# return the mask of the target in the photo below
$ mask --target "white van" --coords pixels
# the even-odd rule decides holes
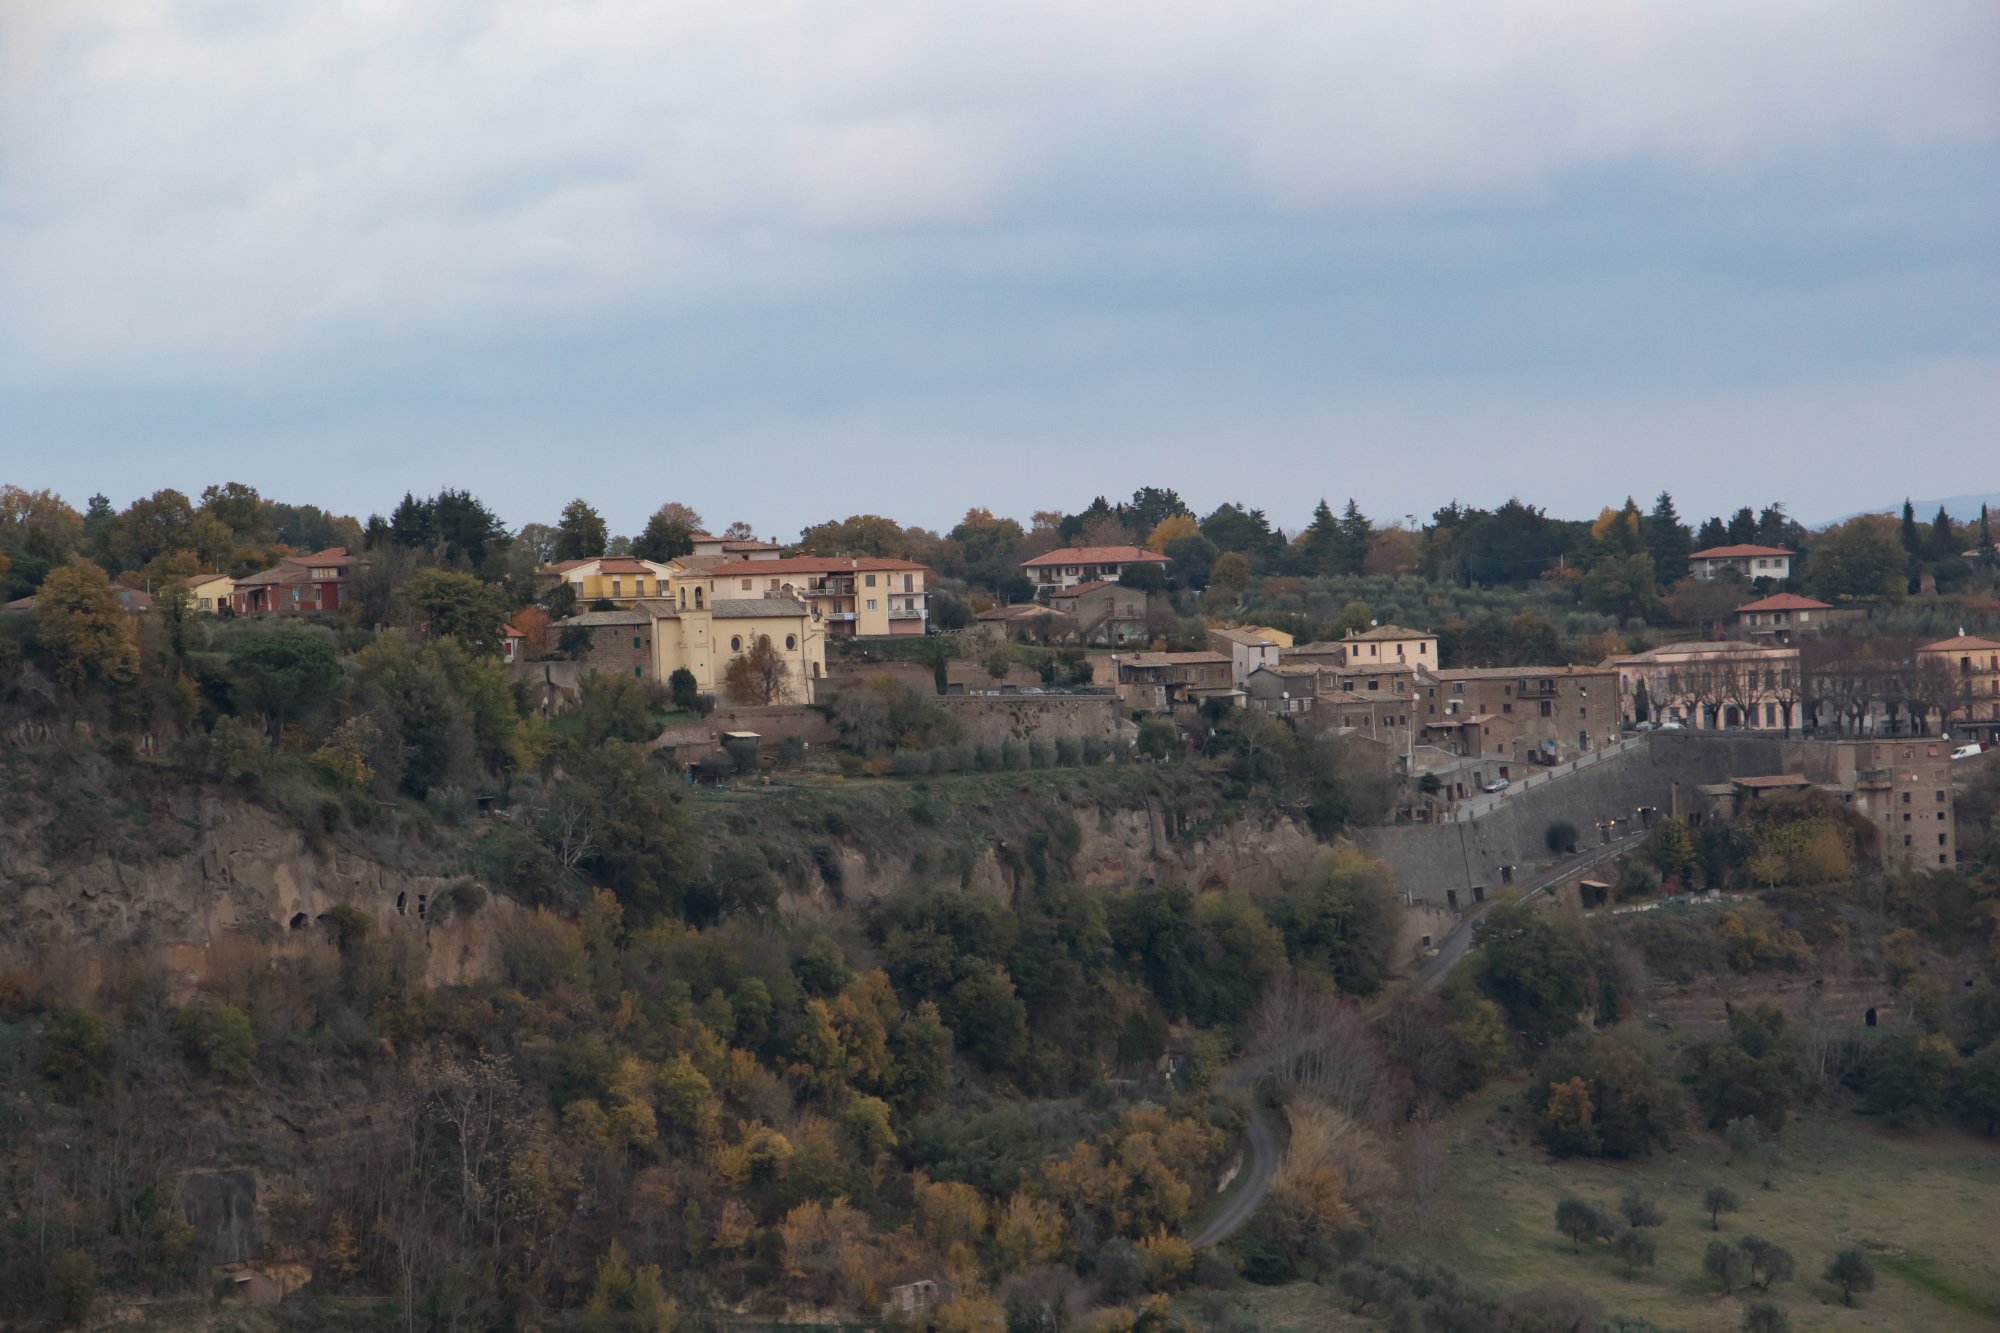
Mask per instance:
[[[1953,750],[1951,758],[1955,760],[1977,757],[1982,751],[1982,745],[1976,742],[1962,745]]]

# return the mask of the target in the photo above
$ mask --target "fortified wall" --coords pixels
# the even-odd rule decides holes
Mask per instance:
[[[1363,848],[1392,867],[1399,890],[1414,902],[1463,907],[1509,886],[1532,887],[1554,862],[1545,842],[1551,824],[1566,822],[1578,829],[1580,848],[1599,842],[1599,821],[1635,819],[1641,807],[1652,807],[1661,814],[1685,813],[1694,787],[1738,776],[1769,775],[1785,772],[1788,747],[1795,766],[1800,742],[1752,734],[1701,735],[1652,732],[1643,742],[1557,780],[1516,791],[1475,820],[1461,823],[1403,825],[1365,830],[1356,835]],[[1619,834],[1632,825],[1620,822]]]

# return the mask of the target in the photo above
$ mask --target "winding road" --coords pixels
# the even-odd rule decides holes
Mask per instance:
[[[1221,1243],[1247,1223],[1264,1201],[1282,1154],[1278,1132],[1267,1113],[1257,1104],[1253,1090],[1247,1133],[1247,1156],[1241,1170],[1245,1174],[1240,1188],[1189,1242],[1197,1250]],[[1438,953],[1419,972],[1418,983],[1425,989],[1435,988],[1467,954],[1478,923],[1503,900],[1494,897],[1466,915],[1440,945]],[[1601,862],[1631,848],[1650,834],[1651,829],[1640,829],[1555,864],[1545,878],[1514,901],[1528,901]],[[1241,1070],[1231,1082],[1248,1082],[1250,1076]]]
[[[1243,1226],[1261,1205],[1267,1194],[1281,1155],[1278,1134],[1267,1113],[1257,1105],[1253,1094],[1247,1137],[1247,1157],[1241,1169],[1244,1175],[1241,1187],[1189,1243],[1197,1250],[1218,1244]]]

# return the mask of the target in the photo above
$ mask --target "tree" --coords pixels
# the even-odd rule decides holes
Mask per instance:
[[[1269,920],[1283,936],[1286,952],[1296,967],[1314,970],[1332,978],[1344,994],[1373,996],[1390,978],[1399,915],[1391,875],[1385,864],[1352,849],[1321,858],[1297,885],[1284,891],[1268,908]]]
[[[1703,1271],[1721,1283],[1724,1294],[1729,1294],[1750,1282],[1750,1258],[1743,1250],[1722,1240],[1714,1240],[1709,1243],[1704,1254]]]
[[[77,558],[47,574],[36,594],[35,615],[40,642],[55,660],[59,679],[73,691],[92,686],[121,686],[137,678],[139,663],[137,641],[130,617],[122,610],[103,568],[86,559]]]
[[[1613,1253],[1625,1262],[1627,1279],[1634,1277],[1639,1267],[1652,1267],[1657,1257],[1657,1245],[1653,1238],[1633,1227],[1628,1227],[1617,1236],[1613,1243]]]
[[[1899,539],[1894,521],[1880,515],[1864,515],[1827,529],[1815,539],[1808,563],[1806,578],[1815,595],[1830,602],[1846,598],[1897,598],[1907,590],[1906,554]]]
[[[1968,1119],[1982,1127],[1985,1134],[1991,1138],[2000,1127],[2000,1038],[1990,1041],[1970,1058],[1963,1067],[1958,1090],[1959,1106]]]
[[[1560,1233],[1572,1240],[1573,1252],[1580,1253],[1581,1244],[1610,1234],[1610,1222],[1605,1213],[1596,1205],[1574,1197],[1566,1197],[1559,1202],[1555,1211],[1555,1223]]]
[[[1185,512],[1169,514],[1150,529],[1145,540],[1146,548],[1160,554],[1166,554],[1169,546],[1176,541],[1199,535],[1199,526],[1193,516]]]
[[[748,649],[731,659],[725,671],[725,684],[732,698],[739,702],[762,705],[785,702],[792,697],[790,668],[782,652],[775,647],[768,635],[759,635]]]
[[[1661,586],[1670,586],[1688,573],[1688,557],[1693,548],[1688,528],[1680,519],[1670,494],[1662,490],[1653,508],[1641,524],[1641,533],[1647,551],[1652,557],[1655,575]]]
[[[332,698],[341,681],[341,669],[330,640],[322,634],[302,626],[284,626],[242,642],[229,656],[229,670],[242,709],[264,716],[270,733],[276,734],[289,722],[303,720]]]
[[[507,603],[501,588],[469,573],[432,568],[420,571],[396,591],[396,604],[417,626],[432,636],[454,638],[476,656],[490,656],[500,649],[500,629],[507,615]]]
[[[540,606],[528,606],[516,612],[510,623],[521,636],[521,656],[523,660],[535,660],[551,656],[556,651],[556,635],[551,618]]]
[[[1719,1216],[1723,1213],[1734,1213],[1740,1209],[1741,1203],[1737,1194],[1727,1186],[1715,1185],[1706,1190],[1703,1199],[1703,1208],[1710,1213],[1712,1230],[1719,1231]]]
[[[557,560],[588,559],[604,554],[608,543],[608,532],[605,522],[595,509],[579,497],[563,507],[558,524],[555,555]]]
[[[1570,929],[1529,908],[1504,906],[1493,909],[1475,928],[1475,943],[1480,951],[1480,982],[1483,989],[1506,1009],[1516,1025],[1525,1030],[1530,1041],[1539,1045],[1572,1029],[1590,991],[1591,969],[1581,942]]]
[[[1760,1290],[1767,1290],[1774,1282],[1789,1280],[1795,1273],[1796,1265],[1792,1254],[1782,1246],[1753,1235],[1739,1237],[1738,1245],[1750,1258],[1752,1279]]]
[[[694,512],[684,505],[670,503],[663,506],[651,516],[639,536],[632,541],[631,553],[640,558],[660,563],[693,551],[693,538],[699,524],[689,524],[684,516]]]
[[[668,687],[670,701],[675,709],[689,713],[699,712],[700,693],[697,678],[686,666],[676,668],[669,676]]]
[[[1832,1256],[1823,1272],[1822,1277],[1840,1287],[1843,1303],[1851,1307],[1856,1304],[1854,1297],[1856,1292],[1871,1292],[1875,1286],[1874,1266],[1866,1252],[1857,1247],[1848,1247]]]
[[[1545,844],[1550,852],[1559,857],[1574,852],[1578,836],[1578,832],[1575,826],[1567,821],[1559,820],[1550,824],[1545,832]]]
[[[1238,605],[1247,589],[1252,570],[1247,559],[1240,551],[1225,551],[1216,559],[1210,571],[1207,592],[1219,605],[1227,607]]]
[[[1620,1212],[1629,1226],[1636,1228],[1656,1227],[1664,1224],[1664,1217],[1656,1202],[1634,1187],[1626,1191],[1620,1202]]]
[[[1149,594],[1165,592],[1167,584],[1165,572],[1159,564],[1150,562],[1128,564],[1122,567],[1118,581],[1120,586],[1145,592]]]
[[[1748,1304],[1745,1308],[1742,1324],[1743,1333],[1791,1333],[1792,1323],[1789,1314],[1773,1301],[1758,1301]]]

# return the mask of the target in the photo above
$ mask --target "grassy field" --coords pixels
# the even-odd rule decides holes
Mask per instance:
[[[1501,1108],[1519,1097],[1514,1087],[1489,1090],[1455,1117],[1450,1171],[1457,1217],[1432,1252],[1501,1291],[1555,1283],[1585,1291],[1609,1312],[1643,1316],[1665,1328],[1712,1333],[1740,1328],[1743,1305],[1702,1274],[1702,1254],[1714,1233],[1700,1201],[1710,1184],[1728,1184],[1743,1199],[1743,1211],[1722,1217],[1721,1239],[1754,1233],[1785,1246],[1795,1256],[1799,1275],[1768,1293],[1791,1313],[1796,1330],[1965,1330],[2000,1329],[2000,1144],[1947,1128],[1917,1134],[1897,1134],[1852,1114],[1814,1114],[1787,1127],[1784,1159],[1767,1190],[1710,1135],[1690,1135],[1672,1152],[1627,1165],[1583,1160],[1552,1163]],[[1632,1280],[1602,1242],[1578,1255],[1552,1225],[1556,1202],[1571,1194],[1613,1209],[1622,1193],[1635,1185],[1655,1198],[1667,1217],[1657,1229],[1658,1263]],[[1331,1289],[1298,1285],[1249,1293],[1250,1303],[1270,1331],[1359,1327]],[[1834,1249],[1859,1244],[1875,1258],[1877,1287],[1850,1310],[1819,1274]]]

